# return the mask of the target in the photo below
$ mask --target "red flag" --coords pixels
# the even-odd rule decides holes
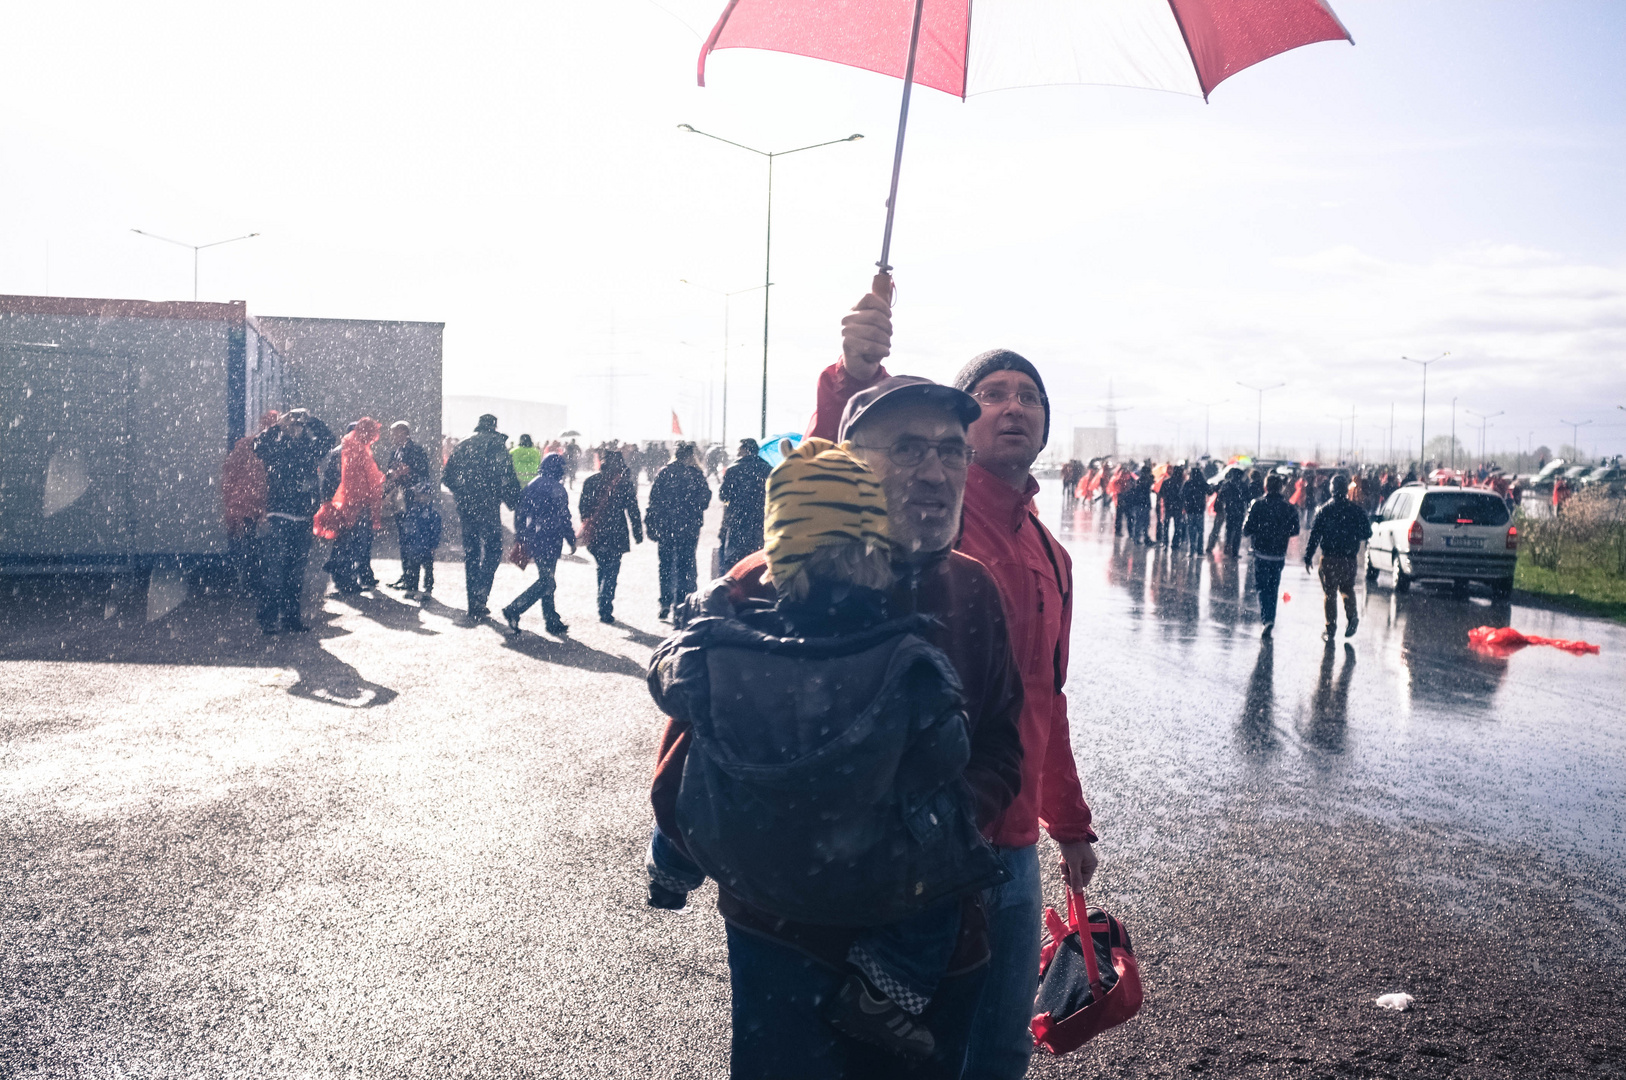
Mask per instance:
[[[673,409],[672,414],[672,433],[680,436],[683,434],[677,413]]]

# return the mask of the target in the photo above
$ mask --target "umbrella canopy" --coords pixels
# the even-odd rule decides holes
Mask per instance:
[[[890,248],[911,88],[917,84],[960,96],[1007,88],[1061,84],[1106,84],[1207,95],[1224,79],[1271,56],[1312,42],[1353,39],[1323,0],[982,0],[973,7],[973,0],[730,0],[700,52],[698,78],[704,87],[706,58],[716,49],[751,48],[809,56],[900,78],[905,82],[875,293],[890,296]]]
[[[927,0],[921,6],[918,47],[912,82],[962,97],[998,89],[1059,84],[1104,84],[1207,95],[1224,79],[1271,56],[1314,42],[1352,39],[1331,9],[1320,0],[982,0],[973,7],[972,0]],[[752,48],[814,57],[901,78],[907,70],[916,0],[731,0],[705,43],[698,64],[703,86],[707,56],[717,49]]]

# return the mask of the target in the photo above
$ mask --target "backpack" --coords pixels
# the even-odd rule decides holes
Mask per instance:
[[[1008,874],[975,825],[970,792],[962,774],[970,753],[960,682],[948,658],[918,635],[930,621],[920,616],[886,622],[865,632],[834,638],[779,637],[768,612],[760,619],[703,617],[662,643],[652,661],[648,685],[664,712],[689,726],[692,735],[675,808],[682,840],[693,860],[723,888],[747,904],[783,920],[858,928],[897,921],[935,902],[1008,880]]]

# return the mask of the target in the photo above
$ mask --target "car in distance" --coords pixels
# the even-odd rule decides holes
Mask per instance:
[[[1366,580],[1375,581],[1382,570],[1393,574],[1395,592],[1406,593],[1415,580],[1445,580],[1462,592],[1474,581],[1487,584],[1495,598],[1504,599],[1511,594],[1519,537],[1507,501],[1490,490],[1414,485],[1395,490],[1373,517],[1372,536],[1366,548]]]

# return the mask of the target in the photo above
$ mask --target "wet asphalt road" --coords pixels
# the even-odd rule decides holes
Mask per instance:
[[[655,618],[653,546],[627,557],[616,627],[592,618],[592,563],[560,564],[561,610],[574,629],[568,643],[541,636],[535,610],[519,640],[457,618],[460,566],[441,563],[436,602],[327,597],[311,635],[262,640],[246,609],[222,596],[195,596],[150,622],[142,597],[28,583],[0,601],[0,1076],[725,1076],[728,980],[710,887],[685,914],[654,913],[642,905],[647,780],[660,725],[640,676],[661,628]],[[1322,648],[1318,586],[1290,561],[1275,645],[1262,649],[1244,572],[1113,544],[1089,511],[1068,514],[1058,530],[1075,558],[1077,606],[1071,693],[1075,748],[1103,838],[1096,898],[1128,922],[1141,957],[1148,999],[1141,1016],[1066,1059],[1035,1058],[1033,1076],[1621,1076],[1626,1062],[1626,628],[1425,590],[1397,598],[1381,585],[1363,593],[1363,626],[1352,647]],[[1467,628],[1506,621],[1524,630],[1600,643],[1600,657],[1533,649],[1496,661],[1467,651]],[[1384,1013],[1371,1000],[1396,989],[1417,997],[1412,1013]],[[493,594],[500,603],[522,588],[522,574],[505,565]]]

